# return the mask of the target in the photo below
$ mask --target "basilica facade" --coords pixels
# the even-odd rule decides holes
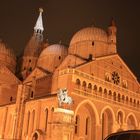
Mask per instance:
[[[117,28],[113,19],[107,29],[107,30],[92,26],[83,28],[73,35],[73,36],[68,47],[67,47],[60,43],[56,44],[51,44],[43,39],[43,30],[44,32],[42,16],[43,9],[40,9],[39,16],[35,25],[33,34],[23,52],[22,56],[17,59],[13,51],[0,39],[0,139],[27,140],[102,140],[111,133],[126,130],[140,129],[140,85],[135,76],[122,59],[117,52],[116,38]],[[59,99],[58,94],[61,91],[63,91]],[[72,102],[68,103],[67,99],[72,99]],[[62,98],[64,91],[67,94]]]

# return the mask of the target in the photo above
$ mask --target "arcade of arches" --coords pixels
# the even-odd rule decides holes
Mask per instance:
[[[109,106],[102,106],[101,110],[98,110],[98,104],[94,105],[94,102],[93,102],[89,100],[85,100],[81,103],[80,103],[76,110],[75,119],[76,124],[75,127],[75,137],[74,135],[75,140],[94,140],[103,139],[110,134],[114,132],[116,132],[124,130],[133,130],[138,129],[138,120],[137,120],[135,115],[126,110],[127,111],[125,111],[121,109],[116,110],[116,112]]]

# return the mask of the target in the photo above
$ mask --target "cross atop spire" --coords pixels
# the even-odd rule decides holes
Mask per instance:
[[[42,17],[43,9],[41,8],[39,8],[39,13],[40,11],[39,16],[35,25],[34,30],[36,33],[42,33],[44,31]]]

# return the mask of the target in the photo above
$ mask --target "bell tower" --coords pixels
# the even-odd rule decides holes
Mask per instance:
[[[44,31],[42,17],[43,9],[41,8],[39,8],[39,16],[35,25],[34,29],[34,33],[35,37],[39,40],[37,41],[43,41],[43,31]]]
[[[22,81],[23,80],[33,71],[36,66],[38,58],[40,54],[43,49],[44,45],[43,47],[43,32],[44,30],[42,17],[43,9],[41,8],[39,8],[39,14],[38,18],[34,27],[34,32],[31,38],[27,44],[27,45],[24,50],[23,56],[20,63],[21,65],[21,66],[19,70],[19,79],[20,77]]]
[[[112,17],[111,22],[111,23],[109,27],[108,28],[108,33],[107,31],[108,35],[108,42],[110,46],[113,53],[116,53],[117,52],[116,45],[117,41],[116,37],[117,33],[117,29],[116,24],[114,19]]]
[[[116,45],[116,37],[117,29],[116,24],[114,19],[112,17],[111,22],[111,23],[109,27],[108,28],[108,41],[111,43],[115,43]]]

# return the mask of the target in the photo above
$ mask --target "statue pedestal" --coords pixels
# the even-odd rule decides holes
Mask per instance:
[[[59,108],[56,108],[53,110],[52,121],[53,119],[52,124],[52,140],[73,140],[74,126],[73,118],[74,114],[75,113],[71,110]]]

